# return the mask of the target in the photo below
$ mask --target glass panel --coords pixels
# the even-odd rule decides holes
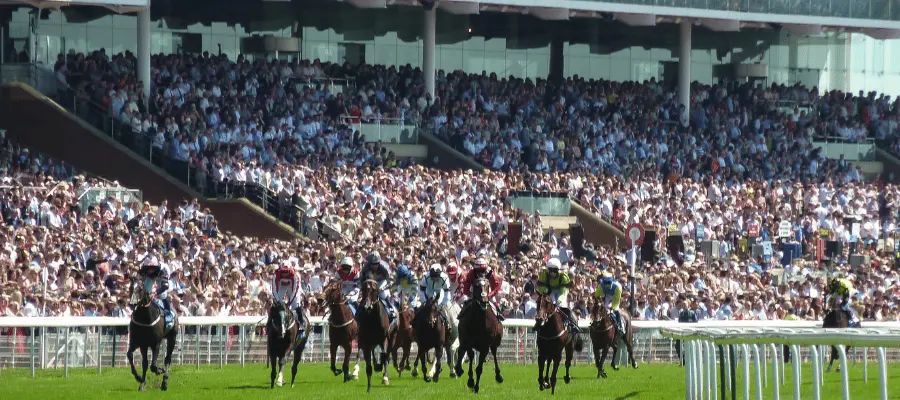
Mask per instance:
[[[890,4],[890,0],[870,0],[871,6],[871,19],[886,19],[890,18],[890,12],[889,14]]]
[[[611,57],[608,55],[593,55],[589,57],[590,59],[590,69],[591,73],[588,76],[595,79],[609,79],[612,75],[611,68]]]
[[[483,45],[481,50],[471,49],[463,50],[462,54],[463,56],[463,64],[468,72],[475,73],[479,73],[485,70]]]
[[[527,60],[528,66],[526,72],[527,73],[526,77],[531,78],[546,78],[549,74],[550,55],[541,50],[537,51],[528,50],[527,55]]]
[[[119,28],[113,30],[113,38],[112,53],[115,54],[121,53],[128,51],[136,53],[137,49],[136,42],[137,44],[137,32],[135,28],[127,29],[117,29]]]
[[[871,11],[870,7],[871,5],[869,0],[851,0],[850,17],[855,18],[866,19],[870,18]]]
[[[622,59],[610,58],[610,80],[617,81],[628,81],[632,80],[631,71],[631,59]]]
[[[697,81],[703,84],[712,84],[712,64],[708,63],[692,63],[691,74],[691,81]]]
[[[88,48],[92,50],[106,49],[107,55],[110,55],[110,50],[113,46],[113,29],[108,26],[104,26],[96,27],[92,24],[87,26],[86,31]]]
[[[523,50],[508,50],[506,53],[505,71],[503,75],[505,77],[509,76],[522,77],[525,75],[525,71],[527,64],[526,52]]]
[[[411,65],[414,67],[422,67],[422,55],[421,46],[414,43],[409,43],[398,41],[397,52],[397,63],[400,65]]]
[[[440,57],[436,61],[436,69],[442,69],[448,73],[452,71],[463,69],[464,66],[463,61],[463,50],[460,48],[441,48],[439,52]]]
[[[395,44],[379,45],[372,46],[375,50],[372,58],[370,58],[375,64],[394,65],[398,64],[398,55],[396,43]]]
[[[581,77],[593,77],[591,66],[591,57],[574,56],[572,57],[567,57],[564,64],[565,70],[565,75],[569,77],[577,75]]]
[[[769,0],[758,0],[754,1],[748,1],[748,7],[750,12],[759,13],[767,13],[771,11],[770,5],[771,1]]]
[[[830,13],[826,14],[831,16],[838,17],[846,17],[850,15],[850,4],[851,0],[830,0],[831,8]]]
[[[502,77],[506,71],[506,52],[490,51],[485,51],[484,56],[484,69],[488,74],[495,73]]]

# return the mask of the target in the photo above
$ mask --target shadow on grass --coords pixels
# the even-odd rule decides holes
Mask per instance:
[[[622,396],[618,397],[614,400],[626,400],[637,396],[642,392],[638,391],[635,391]]]
[[[270,385],[240,385],[238,386],[231,386],[227,387],[227,389],[232,390],[238,390],[259,389],[270,389]]]

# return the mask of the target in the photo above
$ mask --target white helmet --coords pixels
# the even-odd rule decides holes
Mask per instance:
[[[441,264],[437,263],[433,264],[432,264],[429,269],[430,272],[435,274],[439,274],[443,272],[443,268],[442,268]]]
[[[353,264],[353,259],[350,257],[344,257],[341,262],[340,265],[343,266],[348,266],[353,267],[354,263]]]
[[[552,270],[553,269],[560,269],[562,266],[560,260],[557,258],[552,258],[548,261],[547,266],[547,268]]]

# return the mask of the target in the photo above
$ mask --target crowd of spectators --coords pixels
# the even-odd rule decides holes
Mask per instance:
[[[858,169],[845,160],[828,160],[812,144],[813,137],[838,136],[854,141],[874,134],[889,138],[896,134],[897,103],[884,96],[823,93],[798,86],[693,86],[689,123],[681,126],[674,92],[656,82],[620,83],[572,78],[557,87],[544,80],[505,79],[486,74],[439,73],[435,99],[425,93],[421,71],[408,66],[352,66],[304,61],[230,61],[223,57],[175,55],[153,57],[150,101],[145,106],[134,72],[133,55],[110,56],[101,51],[60,57],[57,77],[98,102],[166,155],[196,166],[209,193],[264,187],[304,205],[306,214],[321,219],[341,233],[338,241],[279,243],[209,234],[188,203],[148,223],[130,231],[124,219],[117,226],[139,243],[171,241],[170,226],[180,224],[185,243],[168,254],[182,269],[184,284],[181,306],[187,315],[261,313],[268,273],[275,263],[294,258],[303,269],[308,292],[315,293],[330,276],[335,258],[348,253],[357,260],[376,249],[394,265],[406,263],[419,273],[430,261],[460,262],[479,254],[491,257],[505,281],[501,304],[506,315],[527,317],[533,310],[534,280],[551,249],[559,249],[574,274],[573,307],[585,315],[599,270],[608,270],[625,281],[624,258],[612,248],[594,248],[592,260],[573,258],[567,236],[544,236],[539,215],[521,215],[505,202],[508,190],[565,191],[594,212],[621,225],[637,221],[652,226],[675,226],[686,237],[696,237],[699,224],[706,238],[733,243],[754,223],[762,225],[762,234],[772,237],[779,221],[787,220],[806,233],[829,227],[836,238],[849,240],[852,233],[842,217],[856,214],[863,219],[859,236],[882,269],[854,277],[869,318],[895,319],[893,262],[875,251],[878,240],[894,230],[896,186],[865,182]],[[643,319],[671,319],[687,307],[702,310],[706,318],[781,318],[791,313],[801,318],[820,318],[824,280],[819,263],[798,261],[790,269],[790,280],[774,285],[773,263],[751,258],[706,261],[698,254],[684,265],[667,259],[644,267],[638,282],[638,305]],[[397,158],[378,143],[368,143],[340,120],[344,116],[366,120],[390,117],[431,128],[449,143],[495,171],[437,171]],[[523,255],[506,258],[501,249],[507,220],[526,219]],[[315,78],[348,79],[348,91],[335,93]],[[133,262],[139,253],[133,248],[121,259]]]

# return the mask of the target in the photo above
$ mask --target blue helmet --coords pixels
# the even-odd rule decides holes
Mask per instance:
[[[611,286],[614,284],[615,280],[613,277],[605,277],[601,279],[601,284],[604,286]]]
[[[404,265],[402,265],[398,268],[397,272],[397,276],[400,278],[409,278],[411,275],[410,271],[408,267]]]

